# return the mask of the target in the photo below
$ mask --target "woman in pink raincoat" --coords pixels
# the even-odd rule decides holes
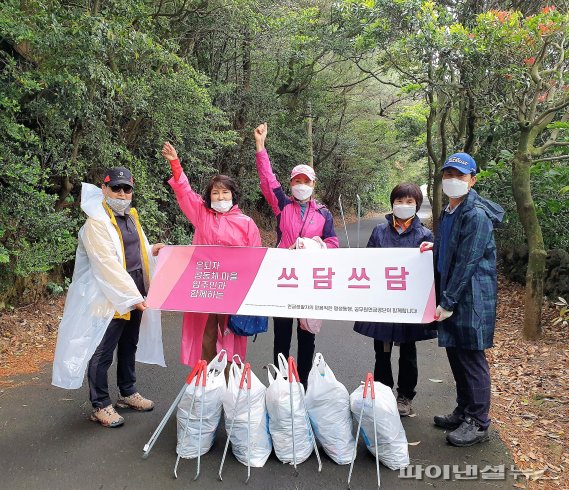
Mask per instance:
[[[169,181],[181,210],[193,225],[195,230],[192,245],[261,246],[259,229],[251,218],[242,213],[237,204],[239,199],[239,189],[234,179],[224,175],[217,175],[211,179],[203,196],[193,190],[180,164],[176,150],[170,143],[166,142],[163,147],[162,154],[170,163],[173,176]],[[200,358],[210,362],[219,350],[225,349],[230,360],[236,353],[244,360],[246,356],[247,344],[247,337],[235,335],[227,328],[228,316],[219,314],[197,313],[187,312],[183,318],[181,349],[181,362],[192,367]]]

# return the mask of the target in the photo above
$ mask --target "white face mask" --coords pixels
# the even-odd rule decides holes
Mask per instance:
[[[221,213],[225,213],[229,211],[233,206],[233,204],[232,200],[222,200],[220,201],[212,201],[211,204],[211,208],[217,212]]]
[[[397,218],[406,220],[414,216],[416,212],[416,205],[407,205],[395,204],[393,207],[393,213],[395,216]]]
[[[442,179],[442,187],[444,194],[451,198],[459,198],[465,195],[469,192],[469,183],[465,181],[455,178],[448,179]]]
[[[305,184],[298,184],[293,186],[292,187],[292,193],[295,198],[300,201],[304,201],[311,197],[314,188]]]
[[[105,201],[110,208],[116,213],[120,215],[124,215],[126,210],[131,206],[131,199],[117,199],[106,196]]]

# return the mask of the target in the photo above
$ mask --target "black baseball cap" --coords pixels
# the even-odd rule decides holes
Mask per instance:
[[[116,167],[108,169],[105,173],[104,182],[107,186],[112,186],[124,184],[134,187],[133,176],[129,169],[125,167]]]

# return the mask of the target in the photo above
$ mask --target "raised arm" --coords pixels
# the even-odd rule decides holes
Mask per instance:
[[[190,185],[187,177],[183,171],[176,150],[169,142],[165,142],[162,151],[163,156],[169,161],[171,168],[173,177],[168,181],[174,192],[180,208],[187,218],[194,226],[198,226],[202,221],[204,216],[207,211],[205,203],[201,195],[194,191]]]
[[[266,122],[257,127],[254,132],[256,144],[256,164],[258,173],[260,180],[260,185],[262,193],[272,209],[275,215],[278,215],[286,205],[291,202],[273,172],[270,160],[267,152],[265,148],[265,142],[268,130]]]

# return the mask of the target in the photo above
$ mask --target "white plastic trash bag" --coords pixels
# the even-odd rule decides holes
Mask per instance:
[[[305,403],[316,437],[330,458],[338,464],[349,464],[352,458],[355,442],[353,431],[349,394],[345,386],[336,379],[333,372],[324,360],[323,355],[317,352],[308,379],[308,386]]]
[[[239,462],[247,466],[248,454],[248,440],[247,436],[248,424],[247,383],[245,382],[243,389],[239,391],[239,386],[244,367],[240,360],[235,362],[238,356],[234,356],[234,361],[231,365],[227,388],[223,401],[226,431],[228,435],[235,413],[235,419],[230,440],[233,453]],[[267,388],[263,385],[255,374],[251,371],[250,410],[250,431],[249,435],[250,447],[250,466],[255,467],[263,467],[272,452],[272,444],[268,426],[268,415],[265,403],[265,397]],[[235,412],[237,400],[239,401]]]
[[[379,460],[386,466],[393,470],[401,469],[409,465],[408,444],[403,426],[397,408],[396,400],[391,388],[378,382],[374,382],[376,423],[377,429],[378,453]],[[350,396],[350,403],[353,416],[357,423],[359,419],[363,401],[364,407],[361,429],[361,433],[368,450],[375,456],[375,447],[372,402],[371,394],[369,388],[365,400],[363,398],[364,385],[360,385]]]
[[[207,453],[213,445],[215,434],[221,418],[223,397],[226,391],[226,386],[224,370],[227,364],[227,354],[223,349],[213,361],[207,366],[206,383],[205,390],[202,386],[201,377],[197,388],[194,381],[188,386],[178,406],[177,415],[177,445],[176,450],[178,455],[183,458],[198,458],[198,447],[200,447],[200,455]],[[203,407],[203,418],[201,426],[201,444],[199,440],[200,428],[200,419]],[[190,414],[189,411],[195,390],[195,399]]]
[[[269,386],[266,392],[266,404],[269,417],[269,430],[277,458],[284,463],[293,463],[292,425],[290,395],[287,362],[283,355],[279,353],[279,368],[271,364],[268,365]],[[302,404],[300,390],[304,395],[304,388],[300,382],[292,382],[295,444],[296,464],[302,463],[311,455],[313,448],[310,432],[309,421]],[[271,374],[271,369],[275,371],[275,376]]]

